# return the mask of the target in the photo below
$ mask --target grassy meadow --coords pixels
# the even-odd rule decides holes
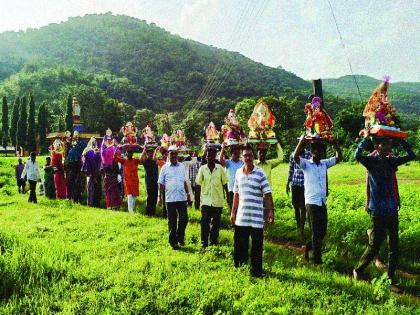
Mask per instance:
[[[420,162],[400,167],[398,174],[402,208],[400,212],[400,246],[401,254],[399,268],[410,275],[400,277],[403,294],[392,293],[386,284],[382,271],[371,265],[367,271],[372,283],[351,281],[350,275],[353,267],[367,244],[366,230],[370,227],[369,217],[364,210],[365,196],[365,170],[358,164],[343,164],[330,169],[328,211],[329,223],[324,252],[324,266],[318,267],[304,263],[300,252],[290,246],[277,245],[288,243],[297,248],[303,243],[295,229],[294,212],[285,191],[288,165],[282,164],[273,173],[274,198],[276,209],[276,223],[267,228],[264,249],[264,279],[255,279],[249,276],[249,267],[234,269],[232,254],[233,233],[228,223],[227,208],[224,214],[220,245],[201,253],[199,228],[200,212],[189,208],[190,223],[187,228],[186,245],[182,250],[172,251],[167,242],[167,221],[158,217],[144,216],[145,193],[143,180],[135,216],[123,211],[112,211],[71,204],[68,200],[58,201],[39,196],[37,204],[27,204],[27,195],[18,195],[12,165],[16,162],[16,158],[0,158],[0,314],[242,314],[419,314],[420,232]],[[386,261],[386,245],[379,256]],[[140,168],[140,176],[145,177]]]

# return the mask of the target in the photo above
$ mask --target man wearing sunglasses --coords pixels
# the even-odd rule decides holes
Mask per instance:
[[[248,262],[248,256],[249,238],[251,238],[251,274],[256,277],[262,277],[263,241],[264,213],[264,203],[268,213],[268,222],[274,222],[274,216],[273,201],[270,186],[266,175],[262,169],[254,165],[254,154],[251,147],[247,146],[243,151],[243,156],[244,166],[239,169],[236,173],[234,185],[234,193],[233,204],[231,214],[231,224],[235,225],[234,236],[234,259],[235,267],[239,267]]]

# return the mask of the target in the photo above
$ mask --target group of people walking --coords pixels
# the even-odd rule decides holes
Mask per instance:
[[[88,205],[97,206],[92,195],[100,196],[101,191],[96,188],[102,181],[108,209],[121,205],[115,185],[118,180],[118,163],[122,164],[124,188],[128,201],[128,212],[134,212],[136,198],[139,194],[138,166],[144,166],[147,196],[146,214],[155,214],[158,195],[168,220],[168,241],[174,250],[185,245],[185,233],[188,222],[187,208],[194,202],[195,208],[201,208],[201,244],[203,249],[218,244],[220,225],[225,198],[230,210],[230,221],[234,228],[234,265],[238,267],[248,262],[250,238],[251,274],[257,277],[262,276],[263,246],[263,230],[265,223],[274,222],[275,213],[272,192],[271,172],[283,159],[282,147],[277,143],[277,158],[266,160],[267,148],[259,148],[255,160],[254,149],[249,145],[243,148],[230,147],[230,159],[226,155],[226,148],[223,144],[219,155],[215,146],[207,146],[201,161],[195,158],[187,163],[181,159],[176,145],[162,151],[162,157],[158,159],[157,154],[162,148],[144,149],[139,158],[135,158],[132,151],[127,151],[124,157],[116,146],[106,146],[109,139],[105,138],[99,150],[93,140],[82,150],[80,168],[87,176]],[[407,142],[399,140],[407,155],[397,157],[391,154],[392,146],[389,138],[375,138],[372,144],[369,139],[369,132],[365,130],[361,132],[363,138],[355,153],[355,158],[368,170],[369,197],[368,210],[372,217],[373,226],[369,245],[354,270],[354,278],[360,279],[364,270],[377,253],[382,242],[389,234],[389,277],[394,283],[398,252],[398,220],[399,198],[395,174],[398,166],[416,158]],[[303,235],[306,217],[311,227],[311,238],[304,248],[304,259],[309,262],[309,253],[313,251],[313,262],[317,265],[322,263],[322,246],[327,230],[327,195],[328,191],[327,170],[343,160],[341,150],[337,142],[333,141],[336,153],[333,157],[325,158],[326,147],[324,142],[311,142],[302,136],[291,158],[286,193],[292,192],[292,202],[295,212],[297,230]],[[20,173],[20,179],[28,178],[31,191],[29,201],[36,202],[35,187],[40,174],[35,152],[30,157]],[[55,176],[60,169],[53,161],[52,172],[48,171],[51,162],[48,158],[45,168],[45,178],[53,176],[55,186],[45,183],[46,191],[55,188],[55,197],[60,197],[60,179]],[[369,155],[362,154],[363,149],[370,147]],[[113,147],[112,153],[105,150]],[[305,149],[309,144],[310,150]]]

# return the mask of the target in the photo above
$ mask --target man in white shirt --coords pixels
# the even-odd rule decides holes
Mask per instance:
[[[185,168],[183,164],[178,161],[178,152],[176,146],[169,146],[169,156],[170,162],[165,164],[160,173],[158,181],[162,198],[166,203],[168,221],[169,237],[169,243],[173,249],[177,249],[185,244],[185,230],[188,222],[187,207],[187,201],[190,202],[190,197],[187,192],[188,191],[185,178]]]
[[[41,178],[40,175],[40,170],[38,162],[36,160],[36,154],[35,152],[31,152],[30,157],[26,163],[22,173],[21,176],[22,180],[26,177],[29,183],[30,187],[29,203],[30,202],[37,203],[36,191],[36,187],[37,181]]]
[[[305,200],[305,204],[308,216],[309,215],[312,234],[312,239],[305,245],[304,256],[305,260],[309,261],[309,250],[313,250],[314,256],[314,264],[322,264],[321,253],[322,243],[327,231],[327,210],[326,206],[327,194],[327,169],[335,165],[342,160],[342,155],[341,150],[336,141],[333,142],[336,150],[336,156],[328,159],[321,159],[325,151],[325,145],[319,141],[311,143],[311,150],[312,158],[309,160],[300,156],[308,140],[303,135],[294,153],[294,160],[302,170],[304,174]]]

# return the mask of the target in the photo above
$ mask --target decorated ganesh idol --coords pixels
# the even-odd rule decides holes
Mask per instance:
[[[395,114],[396,110],[388,99],[389,76],[385,76],[384,81],[378,85],[371,95],[363,113],[363,117],[365,117],[365,128],[370,130],[370,134],[378,136],[387,136],[397,138],[407,138],[407,132],[402,132],[396,124]]]
[[[206,142],[209,143],[218,144],[219,142],[219,132],[216,128],[214,123],[212,122],[210,122],[206,129]]]
[[[164,133],[161,138],[160,141],[162,149],[163,148],[168,148],[170,144],[170,137],[165,133]]]
[[[248,137],[248,141],[256,143],[263,142],[273,144],[277,143],[276,136],[273,130],[274,124],[276,119],[273,113],[264,100],[260,99],[255,106],[253,112],[250,117],[248,121],[248,126],[250,130]]]
[[[228,145],[233,145],[244,144],[246,141],[246,136],[236,117],[234,109],[230,109],[228,116],[225,119],[225,123],[222,127],[222,130],[223,142],[227,144]]]
[[[322,103],[322,99],[316,96],[312,99],[311,103],[307,103],[304,110],[307,116],[305,121],[306,133],[306,137],[313,140],[317,139],[321,140],[332,141],[333,139],[333,135],[332,131],[333,123],[330,117],[323,107]]]
[[[120,130],[120,131],[123,135],[122,143],[122,147],[127,149],[131,149],[131,150],[139,148],[139,146],[137,143],[137,133],[138,131],[136,126],[131,122],[127,122]]]
[[[171,139],[171,145],[175,145],[180,151],[186,150],[186,139],[183,131],[179,128],[177,128],[173,133],[171,136],[170,141]]]
[[[157,145],[154,134],[152,130],[152,125],[149,121],[146,126],[143,130],[142,132],[145,146],[150,147],[157,147]]]

